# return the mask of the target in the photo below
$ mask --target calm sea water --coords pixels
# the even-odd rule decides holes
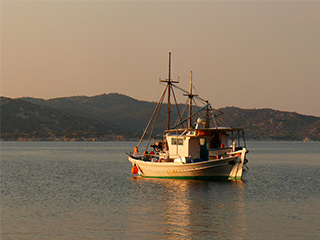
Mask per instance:
[[[139,177],[133,177],[130,171],[131,165],[126,159],[125,152],[131,150],[136,143],[128,142],[1,142],[1,239],[320,239],[320,142],[247,142],[250,152],[248,156],[250,170],[244,173],[244,180],[236,182],[228,181],[177,180],[167,179],[150,179]]]

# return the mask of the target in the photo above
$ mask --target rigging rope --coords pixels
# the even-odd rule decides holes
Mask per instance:
[[[164,94],[162,98],[162,99],[159,100],[160,103],[161,101],[160,106],[157,113],[155,120],[153,124],[153,126],[149,135],[148,143],[147,143],[145,151],[147,151],[149,144],[151,140],[152,134],[153,136],[153,131],[154,131],[157,120],[161,109],[162,104],[164,99]]]
[[[159,106],[160,102],[161,99],[161,103],[162,102],[166,91],[168,87],[167,85],[163,92],[161,97],[152,115],[148,123],[147,127],[146,127],[144,132],[137,146],[138,150],[144,137],[149,127],[156,112]]]
[[[179,87],[174,84],[171,85],[183,92],[187,94],[189,94],[189,92]],[[201,101],[205,104],[207,103],[207,100],[204,99],[200,97],[195,95],[194,97]]]
[[[184,116],[186,110],[188,105],[188,98],[185,103],[181,112],[181,116]],[[174,125],[177,125],[179,123],[179,119],[178,117]]]
[[[180,120],[181,123],[182,120],[178,106],[177,100],[176,99],[175,94],[172,88],[172,93],[175,103],[177,110],[178,116]],[[183,123],[182,126],[184,129]]]
[[[251,167],[251,170],[258,179],[259,180],[262,182],[263,182],[259,177],[253,170]],[[249,167],[247,165],[249,164],[244,165],[246,166],[249,171]]]

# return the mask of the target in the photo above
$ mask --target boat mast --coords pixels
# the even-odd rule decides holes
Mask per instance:
[[[191,119],[192,111],[192,98],[193,97],[189,97],[189,118],[190,116],[188,123],[188,128],[191,128],[192,124],[192,117]],[[192,96],[192,71],[190,71],[190,90],[189,92],[190,96]]]
[[[171,86],[171,52],[169,52],[169,57],[168,74],[168,95],[167,112],[167,130],[171,129],[170,128],[170,102]]]
[[[192,128],[192,100],[194,96],[198,96],[199,95],[192,94],[192,71],[190,71],[190,89],[188,94],[184,94],[184,96],[188,96],[189,98],[189,111],[188,124],[188,128]]]
[[[175,81],[171,79],[171,52],[169,52],[169,56],[168,75],[168,79],[164,80],[161,80],[160,78],[160,82],[166,82],[167,84],[168,91],[168,95],[167,112],[167,130],[171,129],[170,128],[170,97],[172,89],[172,83],[177,83],[180,81]]]

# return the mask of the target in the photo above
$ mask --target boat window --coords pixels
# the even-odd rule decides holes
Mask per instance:
[[[171,138],[171,145],[183,145],[183,139],[181,138]]]

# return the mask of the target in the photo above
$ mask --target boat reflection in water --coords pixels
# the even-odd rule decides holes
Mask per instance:
[[[132,179],[133,185],[139,184],[144,195],[143,206],[138,203],[135,213],[138,214],[136,221],[132,227],[136,229],[138,225],[141,230],[138,235],[143,238],[153,237],[157,236],[164,239],[203,239],[223,237],[231,238],[235,237],[241,239],[246,237],[246,206],[244,194],[245,183],[241,181],[222,182],[190,180],[162,179],[160,180],[137,177]]]

